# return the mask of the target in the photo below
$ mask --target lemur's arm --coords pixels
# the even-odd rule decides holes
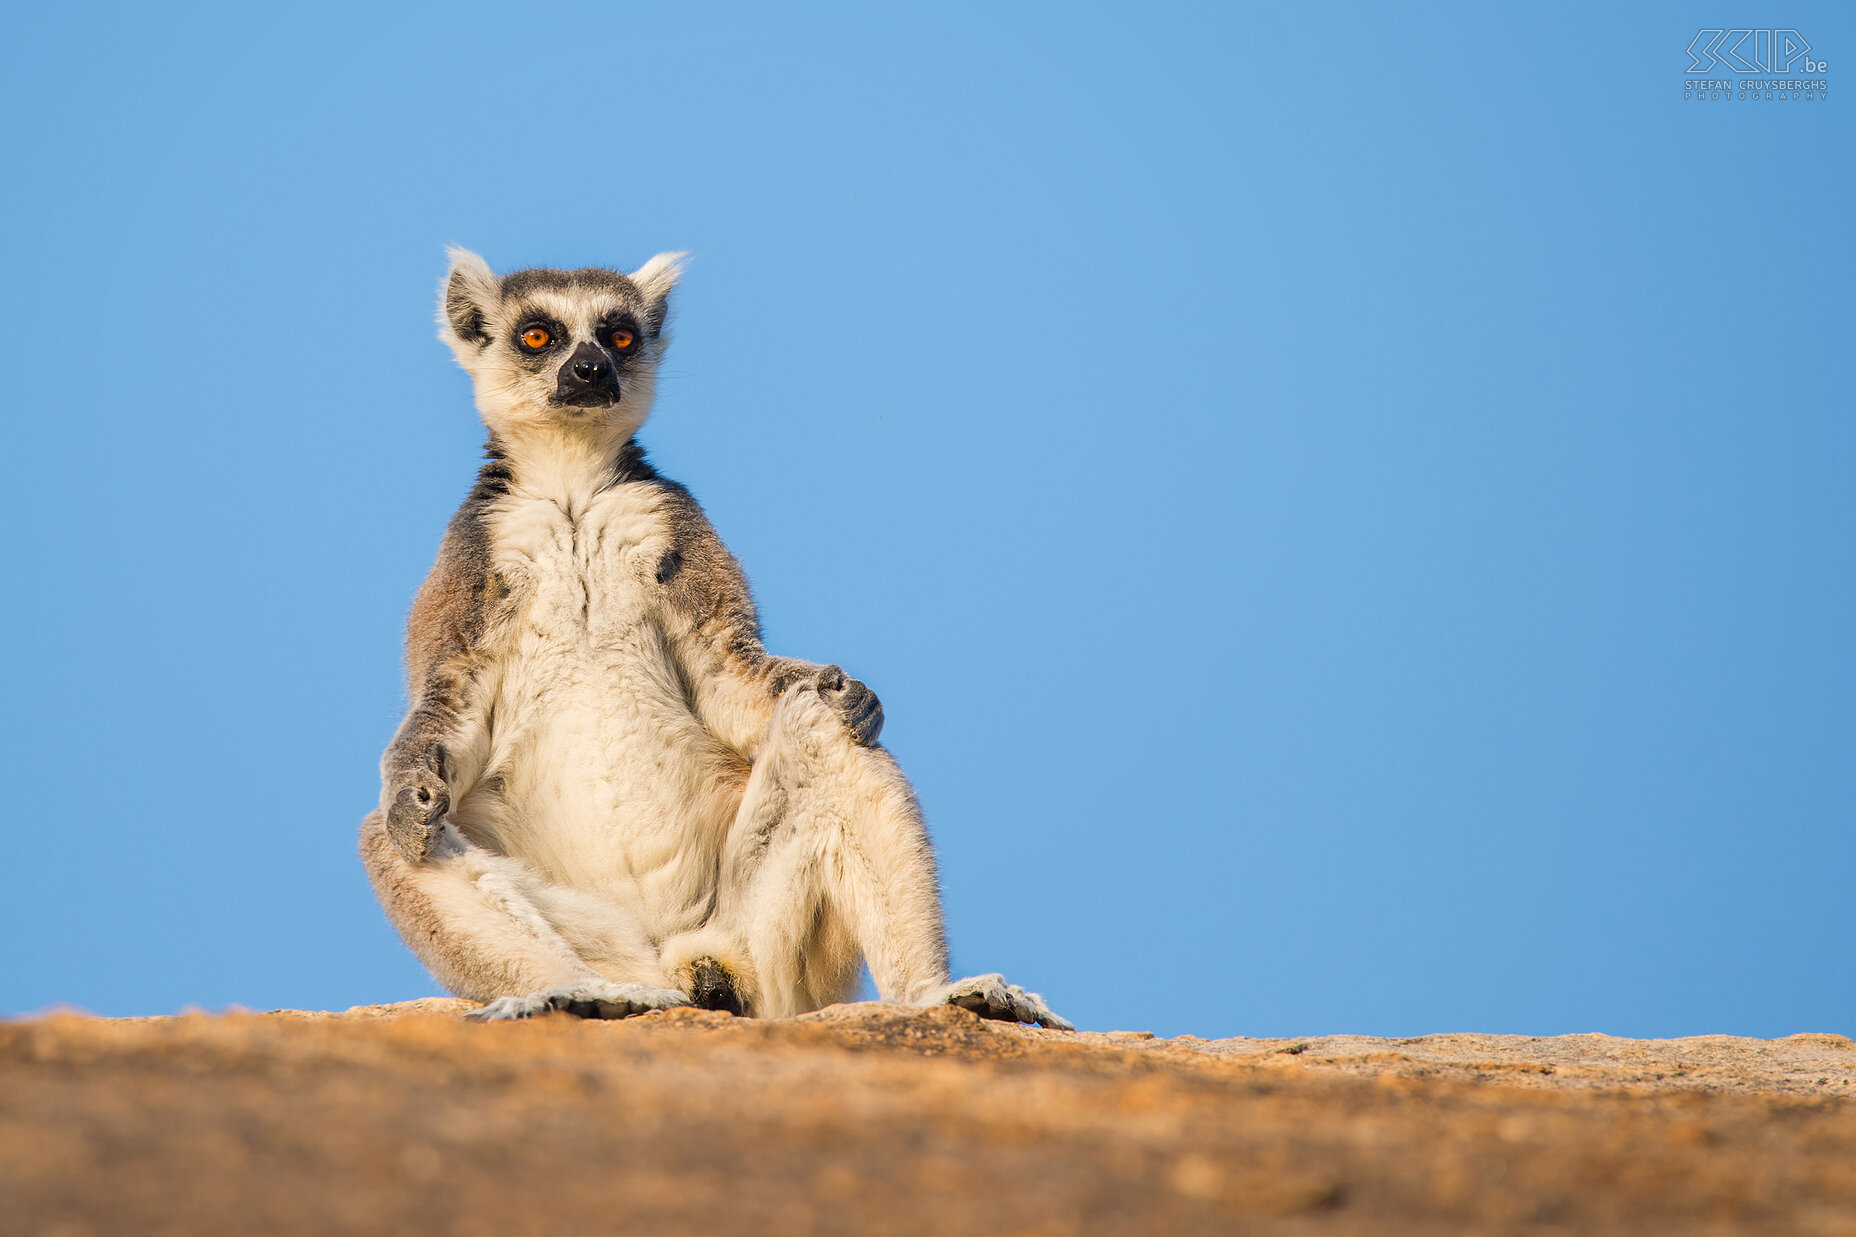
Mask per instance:
[[[883,710],[874,692],[836,667],[770,655],[761,642],[758,619],[745,576],[693,498],[675,483],[663,482],[671,545],[657,567],[657,582],[665,591],[669,636],[698,716],[717,738],[750,761],[756,757],[771,721],[775,701],[789,687],[802,680],[818,683],[821,696],[838,711],[855,743],[873,746],[883,725]]]
[[[447,812],[475,783],[488,759],[487,697],[494,685],[487,681],[488,667],[478,655],[500,587],[490,564],[482,517],[492,465],[449,527],[437,560],[415,599],[408,625],[407,660],[411,708],[382,757],[381,806],[390,840],[408,861],[418,862],[431,855]]]

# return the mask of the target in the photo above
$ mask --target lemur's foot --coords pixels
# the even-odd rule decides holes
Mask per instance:
[[[839,666],[830,665],[822,668],[818,675],[817,686],[821,699],[839,715],[854,742],[861,746],[868,746],[874,743],[884,724],[883,709],[877,696],[867,685],[846,675]]]
[[[1074,1025],[1054,1012],[1040,995],[1006,982],[1001,974],[993,973],[955,981],[932,994],[928,1004],[946,1003],[956,1005],[988,1019],[1032,1023],[1055,1030],[1075,1031]]]
[[[486,1022],[522,1019],[559,1009],[583,1018],[616,1019],[690,1004],[690,998],[683,993],[639,983],[626,982],[573,985],[521,996],[498,998],[464,1015],[467,1019]]]

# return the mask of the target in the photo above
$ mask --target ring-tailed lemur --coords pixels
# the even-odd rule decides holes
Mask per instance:
[[[864,959],[882,998],[920,1004],[952,1002],[988,1016],[1070,1029],[1039,997],[991,975],[950,983],[933,855],[913,792],[878,738],[884,715],[871,689],[837,669],[766,654],[745,578],[689,492],[652,469],[633,437],[650,411],[681,254],[660,254],[637,271],[532,269],[498,278],[477,255],[454,249],[440,304],[441,334],[471,377],[490,443],[475,488],[450,523],[436,563],[415,601],[407,633],[411,709],[382,759],[383,797],[362,827],[360,851],[383,907],[413,952],[455,993],[484,1002],[479,1019],[519,1018],[552,1009],[608,1018],[686,1004],[762,1016],[796,1015],[851,996]]]

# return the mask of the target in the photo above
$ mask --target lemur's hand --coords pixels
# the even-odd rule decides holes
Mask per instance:
[[[883,726],[884,716],[881,704],[874,692],[862,682],[845,675],[840,666],[828,665],[818,672],[817,687],[821,699],[840,715],[854,742],[861,746],[868,746],[874,743]]]
[[[403,770],[386,786],[383,798],[386,802],[386,829],[390,840],[407,862],[418,863],[430,857],[437,845],[445,817],[451,806],[448,789],[443,779],[431,770],[414,767]]]

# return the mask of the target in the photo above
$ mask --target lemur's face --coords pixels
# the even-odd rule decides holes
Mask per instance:
[[[474,380],[478,406],[491,429],[507,431],[547,423],[604,429],[629,435],[649,413],[657,367],[666,344],[667,297],[676,279],[678,255],[661,255],[632,275],[596,267],[577,270],[530,269],[497,278],[477,256],[456,250],[441,300],[442,335]]]

